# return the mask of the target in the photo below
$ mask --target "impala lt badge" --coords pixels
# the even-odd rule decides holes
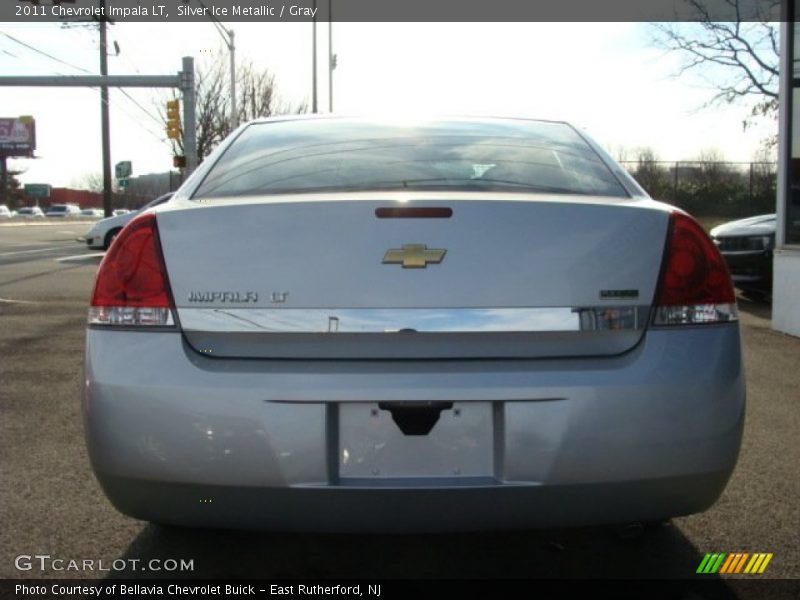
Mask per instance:
[[[270,298],[270,303],[285,303],[289,293],[287,292],[272,292]]]
[[[401,264],[403,268],[426,268],[428,264],[437,264],[441,263],[446,253],[445,249],[428,249],[426,245],[422,244],[406,244],[400,249],[391,249],[387,251],[382,260],[382,264]]]
[[[191,291],[187,302],[208,303],[218,302],[239,304],[246,303],[256,303],[258,300],[258,293],[249,291],[242,292],[224,291]]]

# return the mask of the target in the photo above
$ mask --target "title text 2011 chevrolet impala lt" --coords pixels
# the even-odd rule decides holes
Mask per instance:
[[[423,531],[542,527],[658,520],[705,510],[719,498],[736,463],[743,428],[745,392],[735,300],[728,272],[715,246],[690,216],[652,199],[588,137],[567,124],[534,120],[460,118],[411,121],[318,117],[255,121],[239,128],[189,178],[170,202],[136,217],[116,238],[99,269],[88,318],[85,366],[84,417],[91,463],[104,491],[118,510],[140,519],[181,525],[324,531]]]

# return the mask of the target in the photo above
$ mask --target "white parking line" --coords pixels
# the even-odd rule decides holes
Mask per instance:
[[[34,301],[18,300],[2,298],[0,298],[0,303],[11,303],[30,304],[34,304],[39,303]]]
[[[7,252],[0,253],[0,256],[10,256],[14,255],[36,253],[63,249],[69,247],[66,245],[61,245],[59,246],[49,246],[44,248],[27,250]]]
[[[63,226],[66,224],[62,219],[57,222],[43,222],[43,220],[33,219],[29,221],[15,222],[4,221],[6,222],[0,222],[0,228],[5,227],[42,227]],[[70,221],[69,224],[78,224],[82,225],[87,224],[92,224],[98,220],[96,219],[88,219],[84,220],[78,220]]]
[[[100,256],[104,256],[105,252],[101,252],[97,253],[94,253],[74,255],[70,256],[62,257],[56,259],[57,262],[64,262],[77,261],[85,259],[92,258]]]

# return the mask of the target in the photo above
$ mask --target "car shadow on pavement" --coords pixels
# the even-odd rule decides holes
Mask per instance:
[[[138,568],[112,572],[114,578],[160,577],[289,579],[351,578],[364,579],[489,579],[568,578],[629,579],[649,578],[686,580],[687,585],[702,580],[705,590],[713,591],[712,595],[686,596],[694,598],[738,598],[725,582],[714,575],[697,575],[696,571],[707,549],[697,550],[672,522],[647,527],[639,535],[623,528],[590,528],[465,534],[403,535],[286,534],[195,529],[146,525],[121,559],[139,559]],[[141,566],[153,558],[193,560],[193,572],[141,572]]]

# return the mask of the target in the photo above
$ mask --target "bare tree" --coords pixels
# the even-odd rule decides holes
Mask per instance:
[[[231,131],[230,104],[230,82],[227,57],[220,51],[216,56],[204,65],[199,66],[196,73],[196,110],[198,159],[202,161]],[[304,102],[293,104],[282,100],[279,96],[274,74],[266,69],[259,69],[250,62],[237,64],[236,71],[237,96],[239,100],[237,109],[239,122],[244,122],[252,119],[282,114],[294,114],[307,112],[307,106]],[[174,154],[183,154],[183,140],[171,140]],[[159,108],[161,118],[166,125],[166,114],[162,104]]]
[[[103,192],[103,176],[101,172],[88,172],[72,179],[70,183],[73,188],[81,190],[85,190],[95,192]]]
[[[773,118],[777,115],[779,71],[779,32],[777,23],[771,21],[781,0],[762,0],[758,5],[746,0],[723,0],[726,17],[735,16],[735,21],[717,21],[710,0],[684,0],[695,14],[695,22],[652,23],[654,44],[661,48],[680,53],[685,60],[677,75],[693,71],[706,77],[716,91],[708,104],[742,102],[749,107],[749,115],[742,121],[746,128],[754,118],[764,116]]]
[[[659,199],[671,199],[672,191],[672,187],[669,172],[662,165],[657,155],[653,149],[648,147],[634,149],[637,164],[632,170],[632,174],[639,183],[652,196]]]
[[[729,187],[735,187],[738,182],[737,174],[731,169],[731,165],[726,164],[724,156],[721,151],[715,148],[709,148],[700,151],[694,162],[693,160],[695,171],[694,176],[701,184],[706,189],[715,191],[719,191]]]
[[[624,163],[629,161],[629,148],[621,144],[617,144],[608,147],[608,151],[614,158],[617,162]]]

